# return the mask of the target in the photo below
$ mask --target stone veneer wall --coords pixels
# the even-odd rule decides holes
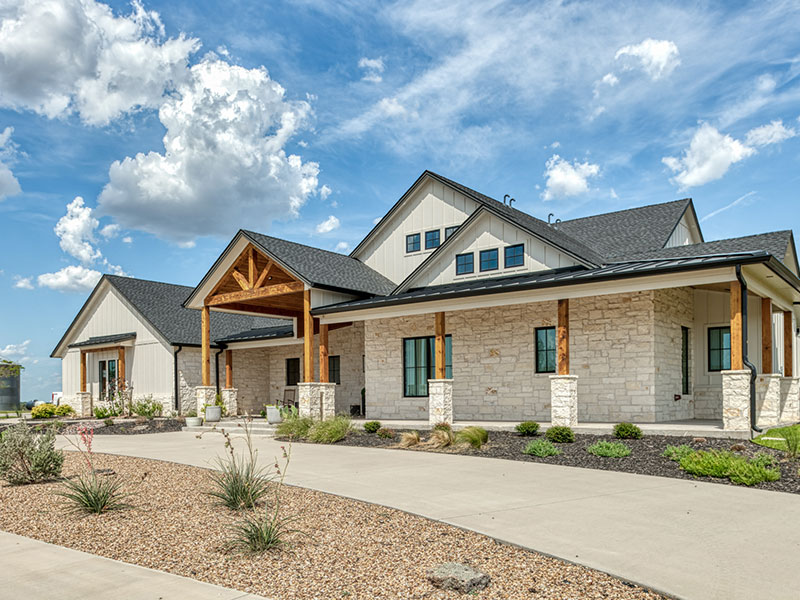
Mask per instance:
[[[694,330],[694,294],[692,288],[673,288],[654,291],[655,373],[655,421],[664,421],[694,418],[694,402],[692,391],[694,361],[692,354]],[[689,327],[689,394],[682,394],[682,327]],[[674,400],[676,394],[681,396],[680,400]]]
[[[184,347],[178,355],[178,366],[179,390],[181,409],[181,414],[185,414],[190,411],[195,411],[197,407],[195,388],[201,385],[201,368],[202,356],[200,348],[190,348]],[[211,358],[211,385],[216,386],[216,376],[214,360],[214,356],[217,350],[212,347]],[[224,367],[225,363],[224,353],[219,357],[220,367],[220,376],[224,379]],[[170,405],[173,398],[170,394]]]
[[[266,392],[269,388],[270,380],[270,371],[268,367],[269,350],[265,348],[254,348],[252,349],[241,349],[232,351],[233,376],[233,386],[237,391],[237,398],[238,410],[240,414],[259,415],[265,404],[270,402]],[[221,360],[221,380],[225,382],[223,368],[224,360]]]

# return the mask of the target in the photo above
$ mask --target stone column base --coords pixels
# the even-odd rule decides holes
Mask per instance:
[[[298,383],[298,389],[299,407],[298,412],[301,417],[308,417],[319,420],[322,416],[321,393],[320,384],[315,382]]]
[[[778,374],[759,374],[756,380],[756,422],[759,427],[768,427],[777,425],[780,418],[781,390],[781,376]]]
[[[428,380],[429,402],[429,422],[431,426],[441,423],[453,424],[453,400],[452,395],[453,379],[432,379]]]
[[[74,401],[70,402],[69,403],[75,411],[77,416],[86,417],[93,417],[92,397],[90,392],[77,392]]]
[[[800,377],[780,377],[780,395],[779,418],[779,423],[797,423],[800,419]]]
[[[335,417],[336,411],[335,396],[336,384],[331,382],[327,383],[318,383],[320,391],[320,401],[322,418],[325,419]]]
[[[721,372],[722,378],[723,429],[731,431],[750,431],[750,382],[751,372],[747,370],[730,370]]]
[[[197,415],[199,416],[203,416],[203,407],[206,405],[212,405],[215,403],[216,393],[216,386],[195,386],[196,407]]]
[[[238,390],[235,388],[225,388],[221,390],[221,396],[223,404],[227,412],[227,414],[232,416],[238,414]]]
[[[550,377],[551,391],[551,426],[566,426],[571,427],[577,425],[578,421],[578,397],[577,390],[578,376],[574,375],[554,375]]]

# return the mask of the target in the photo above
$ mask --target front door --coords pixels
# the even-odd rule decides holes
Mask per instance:
[[[117,376],[117,360],[100,360],[98,366],[99,382],[99,396],[101,401],[112,399],[116,390]]]

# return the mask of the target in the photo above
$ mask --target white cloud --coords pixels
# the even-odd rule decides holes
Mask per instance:
[[[17,195],[22,191],[19,183],[6,162],[14,157],[17,149],[11,140],[11,135],[13,132],[13,127],[6,127],[0,134],[0,202],[7,197]]]
[[[56,272],[43,274],[38,276],[37,281],[39,286],[44,287],[63,292],[84,292],[93,289],[100,279],[102,275],[99,271],[82,266],[74,265],[70,265]]]
[[[29,290],[34,289],[32,282],[32,277],[23,277],[16,275],[18,276],[14,276],[15,283],[14,284],[14,288],[21,289]]]
[[[613,73],[608,73],[601,79],[601,83],[602,83],[611,87],[616,86],[619,82],[618,77]]]
[[[63,251],[85,264],[90,264],[102,257],[101,251],[93,246],[95,239],[94,234],[99,225],[99,221],[92,216],[92,209],[84,204],[83,198],[79,196],[67,205],[67,213],[58,222],[54,230],[60,241],[60,246]]]
[[[572,163],[565,160],[555,153],[546,163],[546,169],[544,175],[546,179],[545,188],[541,195],[544,201],[560,198],[564,198],[579,195],[588,191],[588,178],[599,175],[599,166],[588,162],[581,163],[576,160]]]
[[[359,68],[365,71],[365,72],[361,80],[376,83],[382,82],[382,74],[386,68],[382,58],[370,59],[362,56],[358,63]]]
[[[320,189],[319,193],[320,197],[323,201],[327,199],[330,195],[332,193],[332,189],[327,185],[323,185]]]
[[[331,214],[326,220],[318,224],[316,228],[317,233],[324,234],[328,233],[335,230],[339,228],[340,222],[338,218]]]
[[[615,60],[623,60],[623,70],[629,70],[639,67],[654,81],[670,74],[680,63],[678,47],[674,42],[667,40],[656,40],[649,38],[638,44],[624,46],[615,53]],[[610,74],[615,79],[617,78]]]
[[[18,363],[28,359],[29,357],[28,353],[31,340],[26,340],[19,344],[8,344],[4,347],[0,348],[0,358],[8,360],[12,360]]]
[[[163,153],[151,152],[113,162],[109,171],[109,180],[99,196],[99,211],[111,215],[124,228],[141,230],[184,244],[191,244],[196,237],[206,235],[231,235],[246,221],[262,229],[268,228],[271,219],[297,215],[299,209],[317,188],[318,164],[313,162],[303,162],[300,156],[286,154],[284,148],[289,140],[305,123],[312,110],[307,102],[286,100],[284,88],[270,78],[265,68],[247,69],[229,64],[212,56],[192,67],[187,81],[165,100],[159,111],[159,119],[166,129]],[[263,220],[253,223],[254,214]]]
[[[119,233],[121,229],[118,224],[113,223],[104,226],[99,232],[102,237],[109,239],[116,237]]]
[[[133,0],[131,14],[116,17],[107,5],[90,0],[23,0],[3,7],[0,29],[0,105],[17,109],[28,109],[51,118],[63,116],[76,111],[86,123],[104,124],[132,110],[158,106],[164,93],[184,76],[188,57],[200,47],[197,40],[184,38],[164,39],[164,28],[157,13],[146,11],[139,0]]]
[[[746,134],[745,140],[748,146],[764,146],[782,142],[798,135],[797,130],[783,126],[782,120],[774,120],[770,123],[753,129]]]
[[[744,202],[757,193],[755,191],[751,191],[741,196],[732,202],[720,208],[715,210],[701,218],[700,221],[702,223],[716,216],[721,213],[726,211]]]
[[[344,253],[348,253],[350,249],[350,244],[344,241],[339,241],[341,242],[338,242],[335,248],[336,252]]]
[[[133,239],[131,236],[127,236],[122,238],[122,242],[126,244],[131,244],[133,243]]]

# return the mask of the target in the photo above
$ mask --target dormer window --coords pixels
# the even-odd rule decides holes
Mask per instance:
[[[412,234],[406,236],[406,252],[409,253],[420,251],[421,248],[420,243],[420,233]]]
[[[498,249],[492,249],[490,250],[484,250],[480,252],[480,271],[489,271],[498,269]]]
[[[444,237],[445,241],[454,233],[458,230],[459,226],[452,226],[445,228],[445,230]]]
[[[440,230],[435,230],[425,232],[425,249],[431,249],[439,247],[440,243]]]

